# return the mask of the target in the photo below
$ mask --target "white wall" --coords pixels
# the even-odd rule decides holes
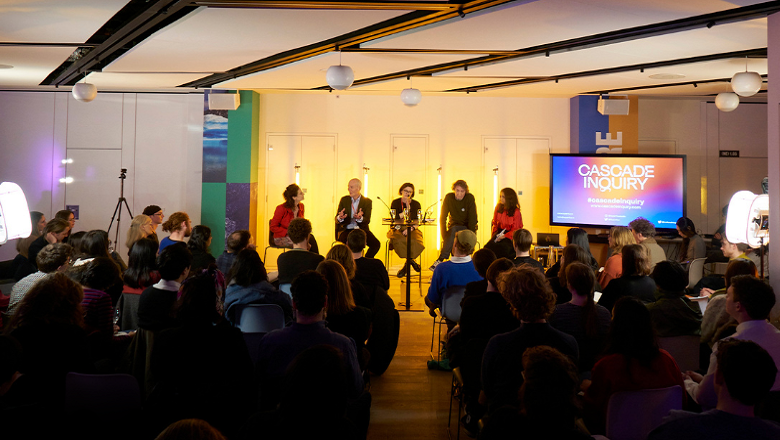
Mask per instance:
[[[80,218],[74,230],[107,229],[120,193],[119,168],[128,168],[124,194],[133,213],[137,215],[147,204],[161,205],[167,214],[180,210],[188,211],[195,225],[200,219],[203,101],[203,95],[110,93],[102,93],[91,103],[77,102],[68,92],[0,92],[0,180],[17,182],[24,189],[31,209],[43,212],[48,219],[67,204],[80,205]],[[125,211],[122,217],[119,252],[125,258],[124,238],[131,220]],[[10,242],[0,249],[0,260],[12,259],[16,254],[14,243]],[[67,175],[72,176],[75,182],[67,185],[58,181]],[[67,157],[73,158],[75,163],[65,166],[60,161]],[[115,236],[115,225],[110,236]]]

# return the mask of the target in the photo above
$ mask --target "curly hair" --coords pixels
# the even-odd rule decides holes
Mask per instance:
[[[189,240],[187,244],[190,251],[199,250],[204,252],[208,252],[208,247],[207,243],[212,236],[211,230],[208,226],[204,225],[197,225],[192,228],[192,232]]]
[[[188,214],[184,212],[175,212],[170,215],[166,221],[162,224],[162,228],[164,232],[173,232],[182,229],[181,224],[190,221]]]
[[[537,346],[526,349],[523,353],[522,360],[524,381],[520,389],[520,399],[522,403],[522,411],[525,415],[533,418],[543,424],[547,425],[554,423],[558,424],[563,422],[573,424],[579,408],[577,395],[580,381],[577,366],[566,356],[559,351],[549,346]]]
[[[352,253],[348,246],[342,243],[336,243],[328,252],[325,259],[337,261],[342,265],[346,272],[347,276],[350,280],[354,279],[356,273],[356,269]]]
[[[656,231],[654,225],[648,220],[642,217],[638,217],[629,223],[629,228],[639,234],[646,238],[651,238],[656,235]]]
[[[297,184],[294,183],[287,186],[282,194],[285,200],[284,204],[287,208],[292,209],[295,207],[295,202],[292,198],[296,197],[301,189]]]
[[[305,241],[312,232],[312,226],[309,220],[302,218],[298,217],[291,220],[288,227],[288,236],[293,243],[299,243]]]
[[[454,182],[452,186],[452,190],[454,191],[456,187],[460,187],[464,189],[467,194],[469,191],[469,189],[468,185],[465,180],[458,180]]]
[[[55,272],[40,279],[24,297],[17,310],[10,324],[6,329],[6,334],[17,328],[27,325],[39,323],[48,324],[69,324],[79,326],[83,326],[83,312],[81,306],[83,295],[82,287],[62,273]]]
[[[52,273],[69,261],[70,257],[73,256],[74,252],[73,248],[68,244],[64,243],[47,244],[38,254],[36,258],[36,262],[39,270],[45,273]]]
[[[543,274],[537,269],[528,265],[523,265],[502,273],[498,278],[498,288],[501,294],[510,305],[515,316],[520,320],[527,322],[532,322],[546,318],[551,315],[555,307],[556,297]]]

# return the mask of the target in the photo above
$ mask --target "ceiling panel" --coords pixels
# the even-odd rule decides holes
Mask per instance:
[[[128,0],[1,0],[0,5],[0,41],[11,42],[39,42],[82,43],[89,39],[109,19],[126,4]]]
[[[167,88],[174,88],[181,84],[200,78],[202,75],[197,73],[173,74],[156,73],[140,74],[117,73],[111,72],[93,72],[87,76],[87,81],[96,85],[99,90],[104,89],[136,91],[145,89],[156,90]]]
[[[0,64],[14,66],[10,69],[0,69],[0,86],[36,86],[42,82],[50,72],[54,69],[73,52],[73,48],[50,48],[0,47]]]

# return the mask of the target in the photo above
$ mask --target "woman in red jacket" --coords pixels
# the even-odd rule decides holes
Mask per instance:
[[[271,233],[270,244],[274,246],[292,248],[293,243],[287,235],[287,231],[290,221],[295,218],[304,218],[304,205],[301,203],[304,198],[304,193],[297,184],[289,184],[283,193],[285,199],[285,203],[278,205],[275,210],[273,217],[270,221],[270,229]],[[310,251],[319,254],[318,249],[317,242],[312,234],[309,238]]]
[[[494,252],[498,258],[503,258],[514,259],[516,255],[512,240],[515,231],[523,228],[523,223],[517,193],[511,188],[505,188],[501,190],[499,203],[495,209],[492,221],[492,226],[491,239],[484,247]]]

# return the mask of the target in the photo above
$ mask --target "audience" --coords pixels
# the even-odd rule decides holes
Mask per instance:
[[[633,244],[622,247],[621,255],[622,273],[620,277],[613,279],[603,291],[598,303],[610,311],[614,305],[621,297],[628,296],[634,297],[645,303],[655,302],[656,282],[649,276],[651,271],[646,248],[641,245]]]
[[[701,340],[702,344],[707,344],[710,348],[719,340],[732,334],[736,331],[737,321],[726,311],[727,290],[733,277],[739,275],[748,275],[756,277],[758,276],[756,265],[751,260],[741,259],[734,259],[728,265],[724,277],[726,287],[715,291],[707,289],[702,289],[702,295],[710,297],[703,315],[701,330]]]
[[[192,256],[184,243],[177,243],[164,248],[157,260],[158,271],[161,277],[160,281],[144,290],[139,299],[138,310],[138,327],[146,330],[155,331],[164,329],[175,325],[174,314],[174,307],[181,284],[189,275]]]
[[[304,218],[295,218],[290,221],[288,228],[288,237],[293,241],[293,250],[282,253],[277,259],[278,275],[278,279],[280,286],[284,284],[291,284],[296,276],[308,270],[315,270],[318,264],[325,259],[323,256],[309,251],[309,244],[308,239],[311,234],[312,228],[310,221]]]
[[[513,261],[516,266],[523,264],[528,264],[542,271],[543,271],[543,264],[534,259],[530,255],[530,249],[533,242],[533,238],[531,232],[526,229],[519,229],[514,232],[512,239],[515,252],[515,258]]]
[[[81,242],[81,246],[82,254],[76,256],[79,258],[74,262],[74,266],[86,263],[95,258],[106,258],[110,260],[117,266],[117,271],[113,273],[115,276],[110,285],[106,287],[106,291],[110,296],[113,304],[117,304],[123,290],[123,283],[120,275],[127,267],[118,255],[109,251],[109,238],[106,231],[98,230],[91,230],[85,234]]]
[[[73,249],[70,245],[63,243],[56,243],[45,246],[37,255],[37,263],[38,271],[25,277],[17,282],[13,287],[11,291],[8,308],[6,312],[9,316],[13,316],[27,293],[31,290],[36,283],[48,274],[66,270],[70,259],[73,253]]]
[[[567,236],[566,245],[575,244],[580,246],[589,256],[589,261],[585,263],[589,265],[597,273],[599,269],[599,264],[595,257],[591,253],[587,231],[581,228],[570,228],[567,232]],[[546,277],[550,279],[557,277],[560,270],[561,263],[558,261],[545,272]]]
[[[217,268],[224,274],[228,274],[237,255],[240,251],[247,248],[251,249],[255,249],[250,232],[245,230],[239,230],[230,234],[227,240],[225,249],[221,255],[217,259]]]
[[[639,217],[629,223],[629,227],[633,235],[636,242],[645,248],[650,272],[658,262],[666,260],[666,255],[664,251],[654,238],[656,231],[654,225],[649,221],[643,217]]]
[[[608,259],[602,271],[599,275],[598,282],[605,289],[611,280],[618,278],[622,275],[622,247],[636,243],[630,229],[621,226],[617,226],[610,229],[608,238],[609,242],[609,246],[612,254]]]
[[[111,302],[111,297],[105,292],[114,282],[119,275],[117,265],[108,257],[99,257],[91,259],[80,265],[72,267],[67,271],[67,275],[83,287],[83,298],[81,305],[84,315],[84,328],[88,336],[93,357],[96,360],[110,357],[110,345],[114,331],[113,325],[114,309]]]
[[[435,309],[440,308],[444,294],[452,286],[465,286],[471,282],[482,279],[474,267],[471,256],[477,241],[476,235],[468,229],[456,232],[452,250],[452,259],[437,265],[434,271],[425,301],[431,315],[435,317]],[[449,330],[455,323],[447,322]]]
[[[607,334],[611,320],[611,314],[609,310],[594,303],[594,291],[596,279],[594,272],[588,265],[579,262],[575,262],[567,265],[565,270],[568,289],[571,295],[571,301],[557,305],[549,320],[550,324],[555,328],[572,336],[576,339],[579,349],[579,359],[578,368],[581,373],[589,373],[604,348]]]
[[[212,240],[211,230],[208,226],[202,225],[198,225],[193,228],[187,245],[192,254],[192,262],[191,273],[195,274],[199,274],[201,270],[208,268],[212,264],[216,264],[216,260],[209,251]]]
[[[653,270],[652,277],[657,287],[656,294],[656,301],[647,304],[655,329],[659,337],[664,337],[688,335],[700,335],[702,316],[699,306],[688,299],[685,295],[685,289],[688,284],[688,276],[681,264],[675,261],[666,260],[657,264]]]
[[[563,304],[569,302],[572,298],[571,294],[568,288],[568,282],[566,276],[566,267],[570,264],[577,262],[588,265],[589,255],[583,248],[575,244],[569,244],[562,250],[560,261],[560,270],[555,278],[549,278],[548,281],[556,297],[556,304]],[[594,287],[598,292],[602,289],[598,282]]]
[[[582,386],[585,392],[583,400],[585,420],[591,434],[603,434],[605,430],[607,407],[611,395],[617,392],[670,387],[676,385],[683,386],[682,375],[675,361],[669,353],[659,348],[656,333],[647,307],[634,297],[624,297],[617,301],[614,308],[612,321],[608,335],[605,356],[594,365],[590,380],[583,381]]]
[[[38,211],[30,211],[30,216],[32,228],[31,233],[27,238],[16,240],[16,251],[26,259],[29,258],[28,250],[33,241],[42,235],[46,225],[46,220],[44,214]]]
[[[756,405],[766,397],[775,380],[778,370],[772,357],[760,345],[748,340],[731,339],[720,342],[717,357],[718,368],[713,379],[713,385],[717,400],[717,405],[714,409],[698,414],[685,411],[673,411],[664,419],[664,423],[653,431],[649,436],[649,440],[681,439],[692,440],[728,440],[737,438],[774,440],[780,438],[780,424],[757,418],[755,412]]]
[[[139,299],[144,290],[160,281],[160,275],[157,270],[156,259],[159,244],[150,236],[137,241],[130,252],[128,267],[122,275],[123,283],[122,295],[116,306],[118,319],[117,324],[120,330],[135,330],[138,326],[137,321]],[[72,242],[74,237],[70,237]]]
[[[355,261],[353,258],[352,252],[346,244],[336,242],[332,248],[328,252],[325,258],[328,260],[333,260],[339,262],[345,270],[347,274],[355,303],[360,306],[368,308],[372,308],[374,302],[375,294],[373,290],[369,293],[364,285],[356,280],[356,270]]]
[[[21,273],[17,270],[16,279],[18,280],[34,272],[37,267],[36,258],[38,253],[48,244],[61,243],[68,235],[71,226],[66,220],[55,218],[48,222],[41,235],[30,244],[28,251],[28,260],[34,267],[28,269],[27,273]]]
[[[71,245],[73,249],[73,255],[76,256],[84,254],[84,250],[82,246],[83,240],[86,235],[88,231],[81,231],[74,233],[69,236],[67,244]]]
[[[233,323],[237,322],[236,310],[238,305],[255,304],[275,304],[280,306],[284,313],[286,324],[292,323],[293,315],[290,297],[274,288],[269,282],[265,267],[258,253],[251,249],[243,249],[238,255],[228,276],[228,285],[226,290],[224,303],[225,317],[229,322]]]
[[[502,273],[498,278],[498,288],[504,298],[508,302],[515,317],[521,321],[521,326],[516,330],[494,336],[489,341],[484,353],[481,374],[483,391],[490,411],[506,404],[517,405],[518,391],[522,382],[522,355],[526,349],[541,345],[547,345],[559,350],[576,362],[578,358],[578,347],[575,338],[552,327],[547,321],[555,306],[555,296],[542,273],[526,264]]]
[[[128,249],[128,256],[129,256],[133,246],[138,240],[154,234],[154,230],[152,228],[152,221],[150,217],[145,215],[137,215],[132,220],[127,233],[126,242],[126,246]]]
[[[363,256],[363,251],[366,247],[367,234],[361,229],[353,229],[351,233],[348,235],[346,244],[352,253],[352,257],[355,265],[355,279],[363,285],[370,294],[378,287],[385,291],[389,290],[389,274],[381,261],[377,259]]]

